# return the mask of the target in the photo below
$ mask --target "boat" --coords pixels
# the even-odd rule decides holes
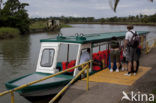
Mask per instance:
[[[75,66],[79,64],[80,56],[82,52],[86,51],[87,48],[90,48],[91,52],[90,55],[92,60],[96,60],[101,61],[101,65],[94,64],[90,64],[90,68],[89,70],[90,74],[93,74],[99,71],[104,69],[109,66],[109,44],[111,40],[112,37],[116,36],[122,45],[122,43],[126,32],[112,32],[108,33],[88,34],[79,34],[77,33],[73,36],[64,36],[60,33],[56,38],[42,39],[40,41],[41,45],[39,55],[38,61],[35,73],[29,74],[10,81],[5,84],[6,88],[10,90],[11,89],[15,88],[33,81],[38,80],[45,77],[59,72]],[[46,80],[32,85],[24,88],[17,91],[20,95],[30,100],[34,100],[31,98],[39,98],[44,97],[58,93],[69,81],[73,79],[74,75],[75,77],[79,71],[77,68],[75,69],[70,71],[66,73],[59,75],[56,76]],[[146,31],[137,31],[138,35],[146,40],[146,35],[150,32]]]

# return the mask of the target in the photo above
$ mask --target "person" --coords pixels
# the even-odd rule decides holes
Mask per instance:
[[[137,47],[132,47],[132,45],[130,45],[132,40],[134,36],[134,33],[136,33],[133,29],[133,25],[128,25],[127,28],[128,31],[126,32],[125,39],[124,47],[126,48],[127,46],[128,50],[127,58],[128,64],[128,73],[127,73],[124,75],[131,76],[132,72],[132,63],[134,68],[133,74],[134,72],[134,75],[136,75],[136,71],[138,58],[137,51]]]
[[[110,72],[113,72],[114,62],[116,62],[117,68],[116,67],[116,72],[119,72],[120,63],[119,65],[120,59],[120,51],[119,46],[120,48],[119,42],[118,42],[116,37],[112,37],[112,39],[110,45],[111,49],[110,47],[110,57],[111,65]]]
[[[82,64],[90,60],[90,47],[89,49],[88,47],[86,51],[82,51],[80,58],[80,60],[79,64]],[[81,71],[83,67],[79,67],[78,70]],[[81,78],[83,78],[85,73],[84,72],[82,76],[81,74]],[[85,65],[84,64],[84,66],[85,66]]]
[[[81,64],[90,60],[90,48],[87,48],[87,50],[82,52],[80,57],[80,61],[79,64]]]
[[[79,64],[82,64],[90,60],[90,48],[86,48],[88,49],[86,51],[82,51],[80,58],[80,60]],[[85,73],[84,71],[81,75],[81,79],[85,77]],[[78,67],[78,69],[80,72],[85,65],[82,67]]]
[[[127,57],[128,49],[123,47],[123,53],[122,66],[122,71],[128,70],[127,67],[128,69],[127,65],[128,61],[127,63]]]

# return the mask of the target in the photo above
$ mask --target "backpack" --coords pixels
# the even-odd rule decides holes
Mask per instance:
[[[130,31],[133,35],[130,41],[129,42],[130,47],[135,48],[137,48],[139,44],[140,38],[136,32],[134,33],[131,31]]]
[[[118,41],[113,41],[115,40],[111,41],[111,44],[110,45],[112,49],[119,48],[120,46]]]

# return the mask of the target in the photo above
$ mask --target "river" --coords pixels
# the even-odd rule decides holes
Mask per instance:
[[[56,37],[57,35],[55,32],[54,34],[48,33],[35,33],[37,34],[33,34],[27,35],[13,39],[5,40],[0,40],[0,92],[6,90],[4,84],[8,81],[23,75],[35,72],[37,62],[40,46],[40,39],[51,38]],[[113,32],[126,31],[126,25],[109,25],[91,24],[72,24],[72,28],[62,28],[61,31],[63,35],[67,36],[71,35],[75,35],[75,33],[80,33],[89,34],[96,33]],[[156,26],[135,26],[135,30],[140,31],[150,31],[149,36],[148,34],[148,39],[152,38],[156,38]],[[15,103],[31,103],[25,99],[17,94],[16,92],[15,95]],[[8,94],[8,95],[0,97],[0,103],[10,103],[10,94]]]

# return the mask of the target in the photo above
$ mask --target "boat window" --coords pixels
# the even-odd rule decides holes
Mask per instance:
[[[80,46],[71,44],[69,46],[69,61],[74,60],[76,60],[78,52],[78,47]]]
[[[59,50],[58,53],[58,57],[57,61],[60,62],[66,61],[67,59],[67,52],[68,44],[60,44]]]
[[[75,44],[60,44],[59,53],[58,54],[58,58],[57,62],[63,62],[67,61],[70,62],[72,60],[76,60],[78,51],[78,48],[79,46]]]
[[[93,47],[93,53],[97,53],[99,50],[99,46],[95,46],[97,47]]]
[[[53,61],[55,50],[53,49],[44,49],[42,53],[41,64],[42,67],[51,67],[53,63]]]
[[[106,44],[104,45],[100,45],[100,51],[106,50],[107,49],[107,45]]]

